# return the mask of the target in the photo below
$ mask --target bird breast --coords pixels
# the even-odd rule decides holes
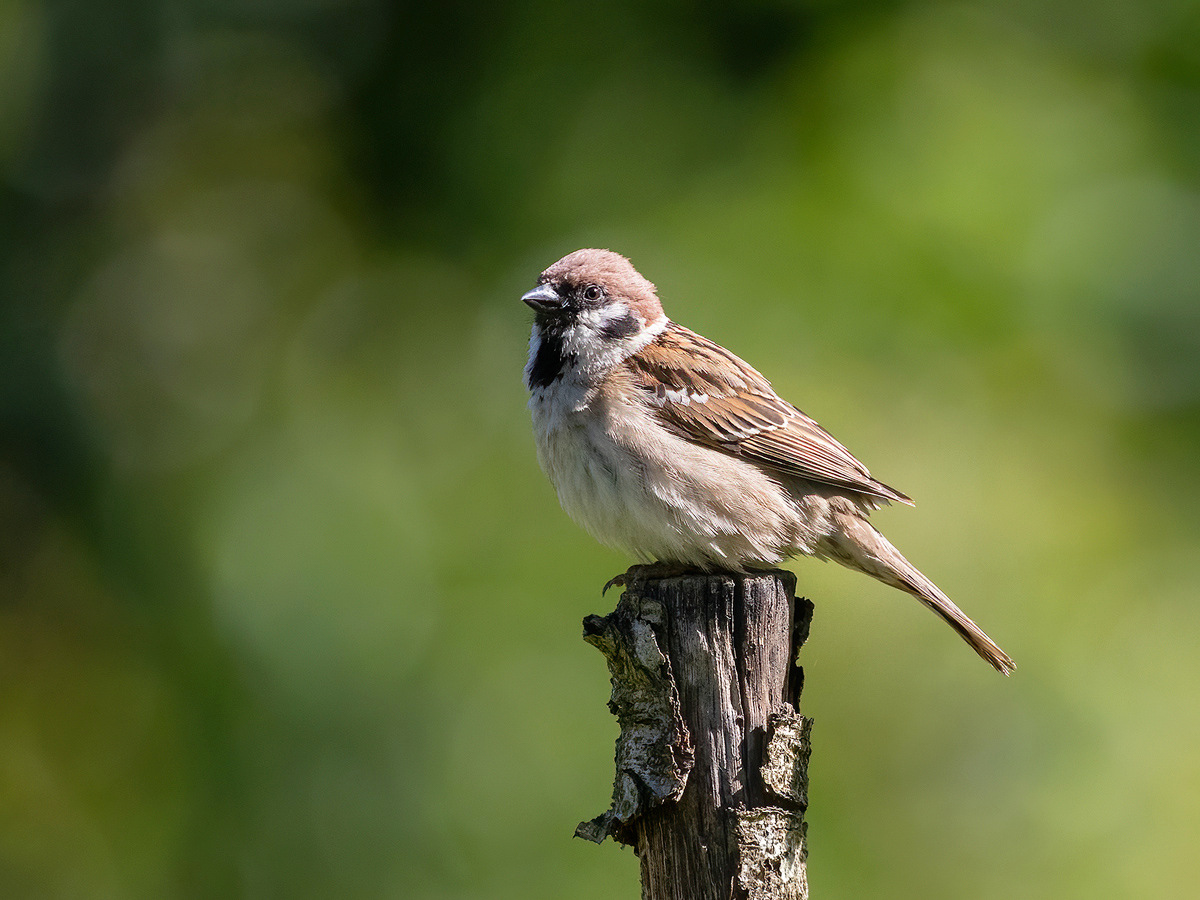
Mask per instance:
[[[604,383],[585,392],[565,378],[532,393],[530,403],[539,463],[553,484],[564,511],[599,541],[643,559],[682,563],[705,568],[740,569],[749,564],[774,563],[797,551],[806,552],[814,540],[803,512],[779,483],[753,464],[690,441],[664,428],[645,405],[629,400],[630,393]]]

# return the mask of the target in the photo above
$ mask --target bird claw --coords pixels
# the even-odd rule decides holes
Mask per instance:
[[[626,573],[620,573],[609,580],[602,588],[602,597],[606,594],[608,590],[614,586],[625,587],[627,583]]]
[[[700,570],[692,566],[676,563],[654,562],[656,563],[634,565],[626,572],[616,575],[605,584],[602,590],[603,597],[612,586],[627,587],[631,582],[656,578],[670,578],[696,574],[700,574]]]

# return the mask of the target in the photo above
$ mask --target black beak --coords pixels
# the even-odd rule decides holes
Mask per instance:
[[[524,294],[521,300],[538,312],[548,312],[559,309],[563,302],[555,288],[549,282],[538,286]]]

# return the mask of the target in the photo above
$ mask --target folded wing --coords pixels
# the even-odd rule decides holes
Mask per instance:
[[[912,502],[906,495],[873,478],[865,466],[812,419],[777,395],[763,376],[738,357],[713,342],[672,322],[665,331],[628,361],[637,386],[665,426],[691,440],[755,462],[766,469],[811,480],[888,501]]]

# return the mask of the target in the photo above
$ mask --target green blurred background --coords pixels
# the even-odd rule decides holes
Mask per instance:
[[[657,283],[670,315],[743,355],[919,506],[881,511],[875,521],[1019,661],[1015,677],[1001,679],[914,601],[837,567],[796,561],[801,591],[817,603],[804,710],[815,718],[809,874],[817,898],[1191,898],[1200,879],[1200,605],[1200,6],[1193,0],[980,0],[976,2],[398,3],[361,0],[0,0],[0,898],[172,898],[636,898],[638,865],[630,851],[571,839],[574,825],[607,807],[615,732],[603,659],[580,641],[581,617],[613,607],[598,587],[629,563],[569,523],[536,465],[521,382],[530,316],[518,298],[544,266],[579,246],[614,247]]]

